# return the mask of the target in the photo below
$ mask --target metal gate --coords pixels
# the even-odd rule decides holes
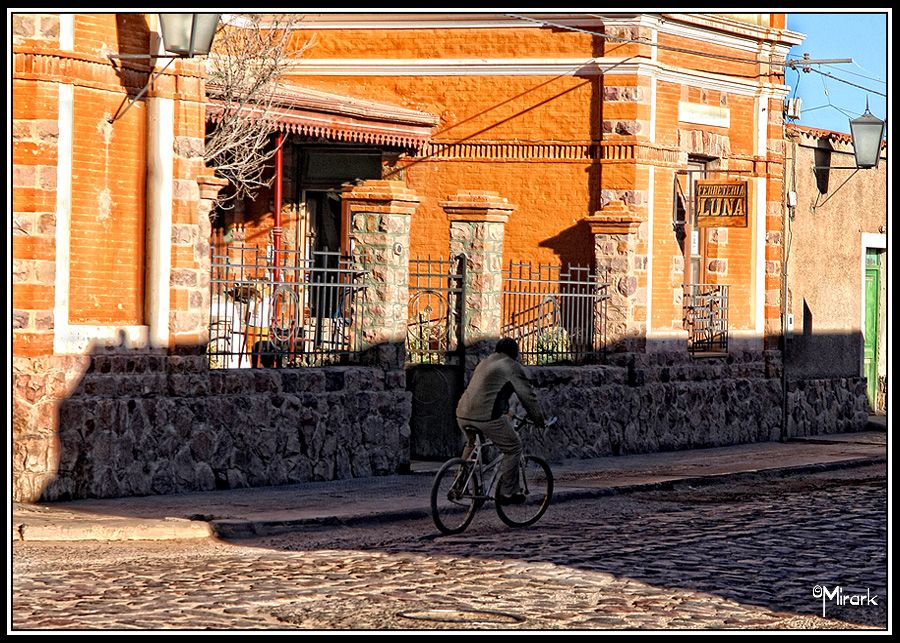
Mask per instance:
[[[463,329],[463,309],[465,298],[465,255],[460,255],[451,259],[423,258],[411,259],[409,267],[409,303],[406,345],[407,389],[413,393],[410,444],[411,457],[415,459],[443,459],[461,454],[462,436],[455,419],[455,408],[464,386],[465,355],[465,341]]]

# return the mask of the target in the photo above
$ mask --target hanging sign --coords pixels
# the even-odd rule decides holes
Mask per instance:
[[[695,186],[696,219],[698,227],[747,227],[748,195],[747,182],[738,180],[697,180]]]

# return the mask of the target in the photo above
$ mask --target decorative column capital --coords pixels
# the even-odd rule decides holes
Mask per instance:
[[[199,186],[200,198],[203,200],[215,201],[220,191],[229,184],[228,179],[217,177],[213,175],[204,175],[195,179]]]
[[[450,221],[489,222],[506,223],[515,206],[509,203],[505,197],[501,197],[498,192],[462,190],[451,196],[445,201],[440,202],[440,206],[444,209]]]
[[[612,200],[593,215],[584,219],[589,225],[593,235],[610,234],[631,234],[636,232],[642,222],[641,217],[632,208],[620,200]]]
[[[401,181],[375,180],[367,180],[355,185],[346,183],[343,187],[342,198],[351,213],[357,212],[397,214],[411,216],[420,202],[420,198]]]

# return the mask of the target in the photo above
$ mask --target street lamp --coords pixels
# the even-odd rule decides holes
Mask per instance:
[[[165,50],[180,57],[190,58],[196,55],[207,55],[210,51],[218,22],[221,14],[205,14],[161,13],[159,15],[163,41]]]
[[[207,55],[210,51],[221,14],[159,13],[159,19],[164,49],[170,54],[126,54],[110,55],[110,59],[147,59],[170,58],[169,62],[161,69],[152,75],[142,90],[122,110],[123,103],[109,122],[113,123],[120,118],[139,100],[143,97],[155,79],[161,75],[176,58],[192,58],[196,55]]]
[[[870,113],[867,100],[866,110],[864,114],[855,119],[850,120],[850,128],[857,168],[862,169],[876,168],[878,164],[884,132],[885,122]]]

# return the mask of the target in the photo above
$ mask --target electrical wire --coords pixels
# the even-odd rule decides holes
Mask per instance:
[[[838,77],[830,73],[815,69],[810,68],[810,70],[824,76],[870,93],[885,97],[886,97],[886,93],[868,88],[863,86]]]
[[[843,73],[862,78],[866,80],[870,80],[877,83],[887,85],[886,81],[878,78],[861,74],[844,69],[840,69]],[[854,62],[853,64],[861,69],[865,69]],[[827,67],[832,67],[832,65],[826,64]]]
[[[713,54],[690,49],[655,43],[645,40],[620,37],[542,19],[534,18],[517,14],[505,14],[506,16],[547,26],[586,34],[626,44],[637,44],[649,46],[664,50],[735,62],[758,64],[763,61],[757,59],[745,58],[720,54]],[[784,66],[787,59],[771,58],[769,64]],[[603,18],[604,16],[597,14],[585,14],[592,17]]]

